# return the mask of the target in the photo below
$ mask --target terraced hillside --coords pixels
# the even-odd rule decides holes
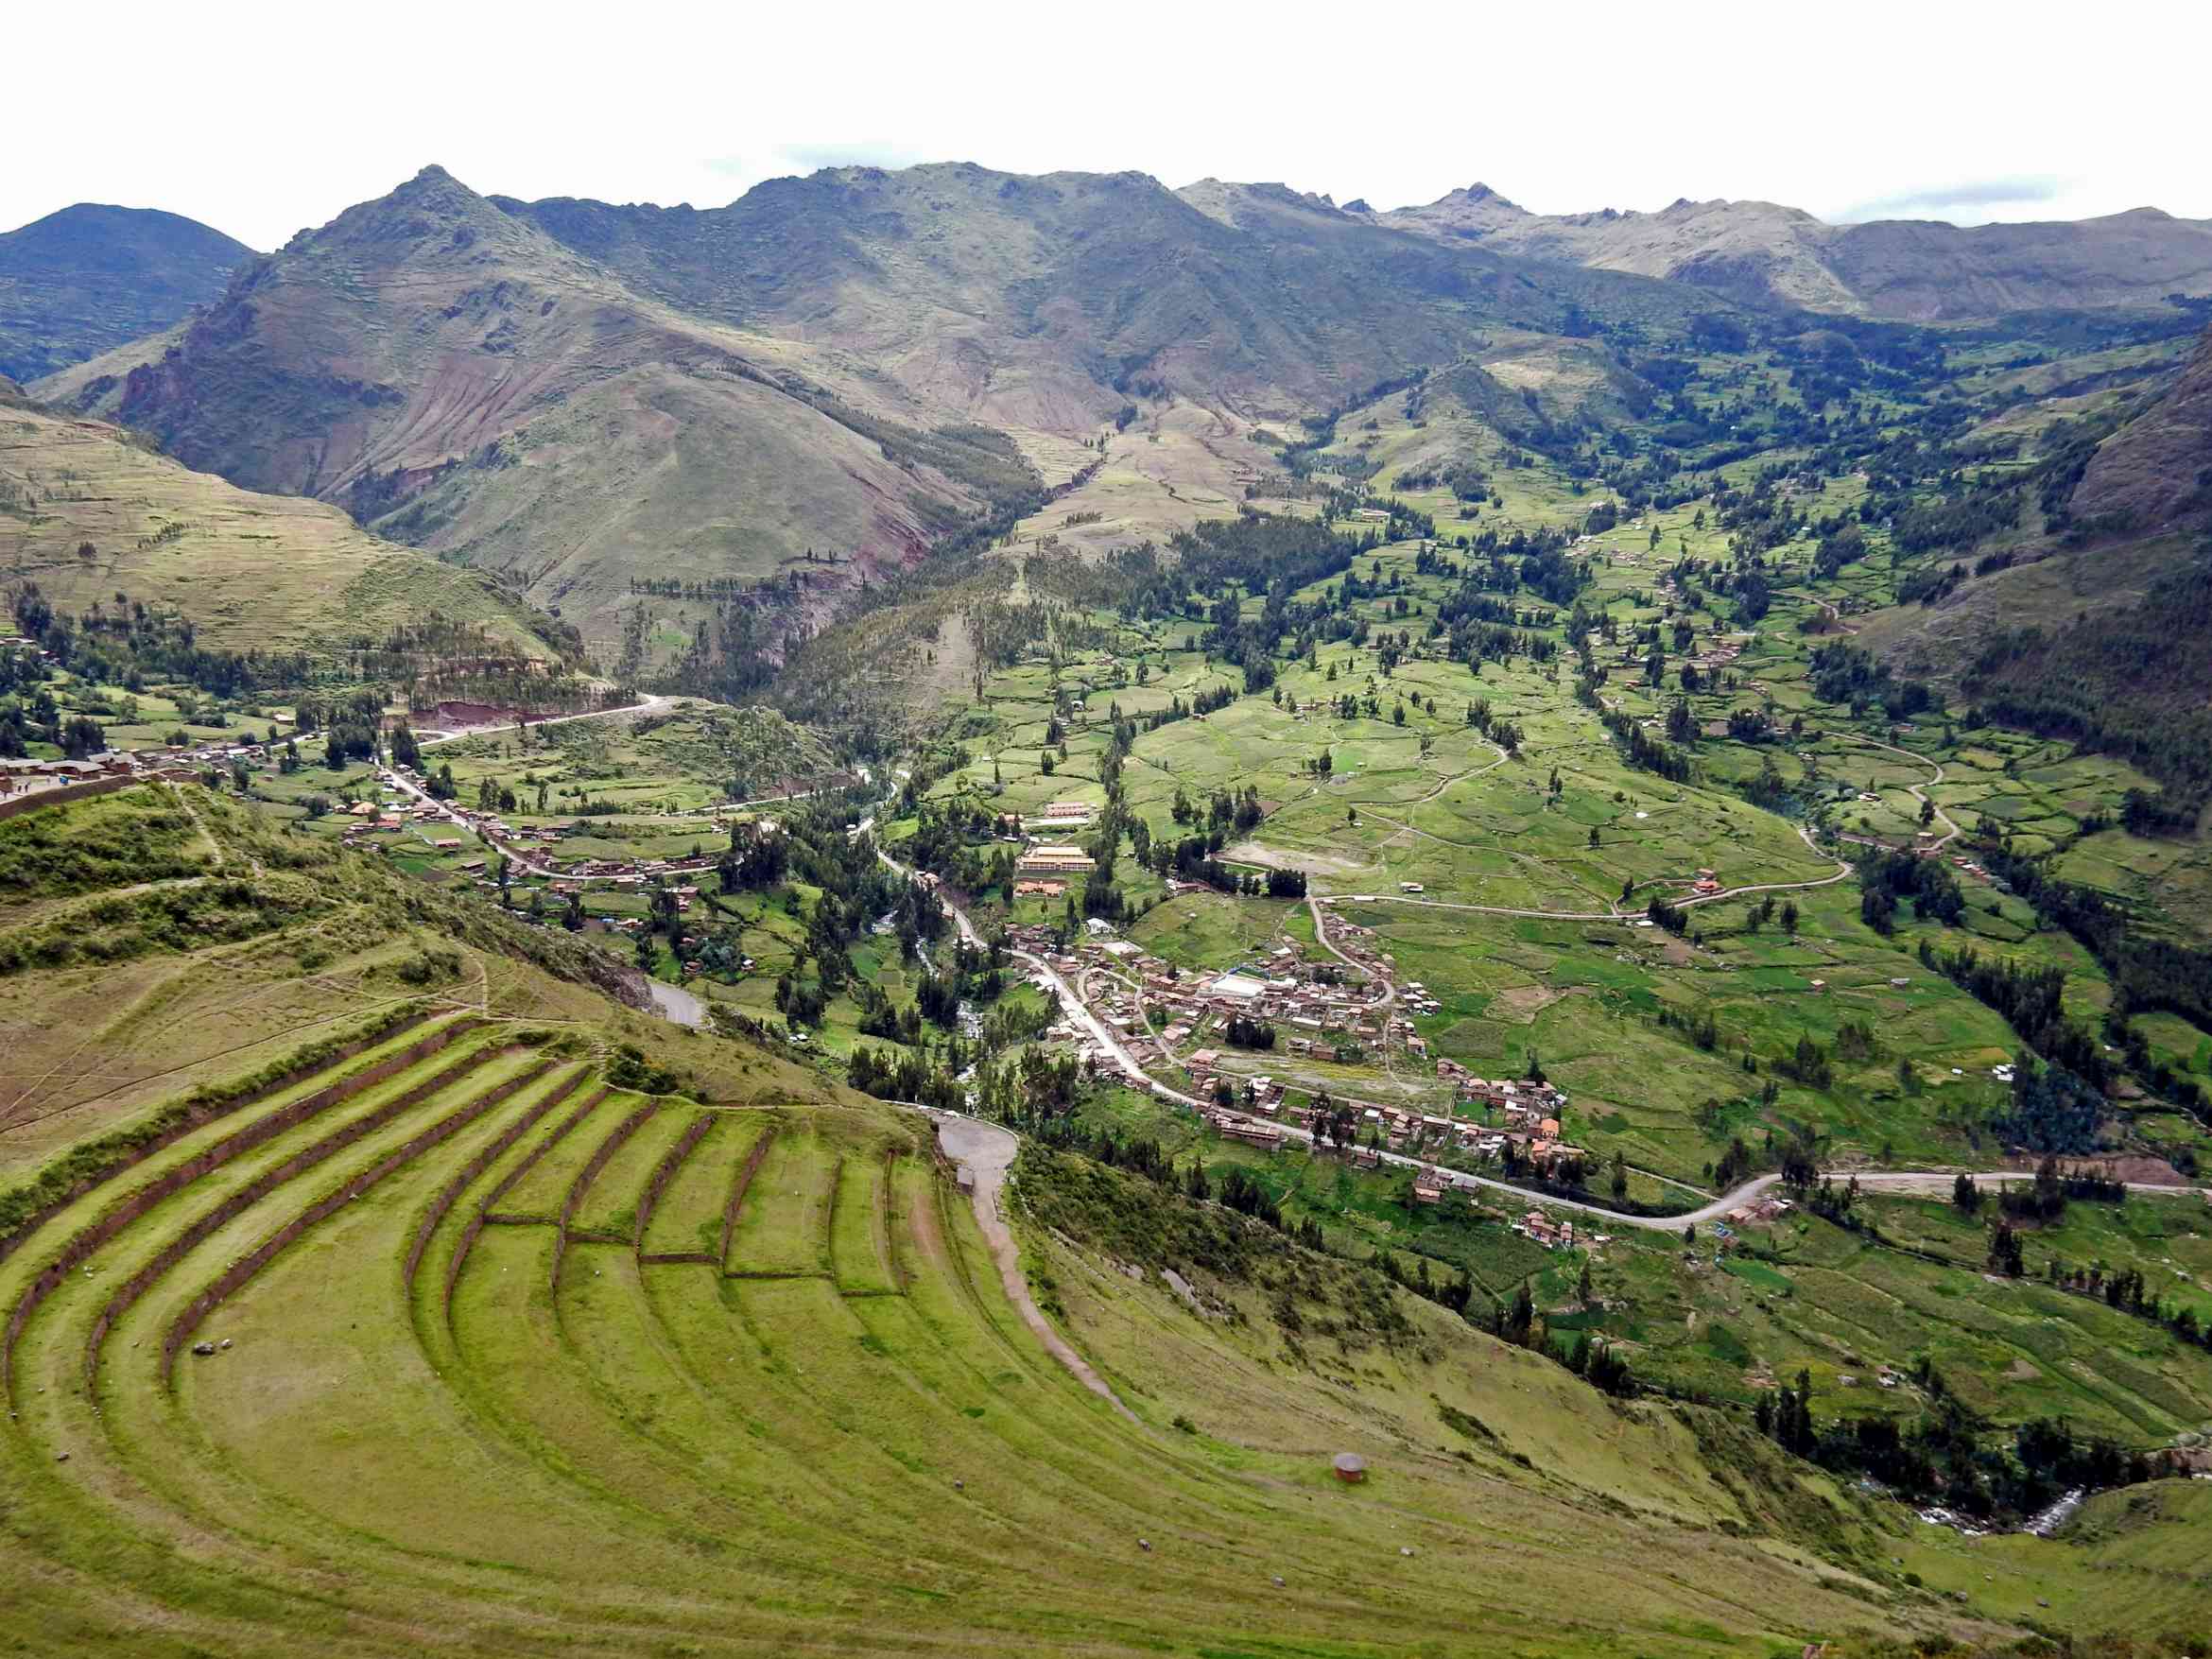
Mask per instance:
[[[540,1026],[413,1008],[240,1088],[206,1090],[127,1145],[74,1161],[75,1181],[0,1236],[6,1563],[14,1633],[41,1652],[740,1651],[1189,1651],[1758,1653],[1810,1633],[1928,1622],[1932,1601],[1892,1596],[1853,1564],[1872,1535],[1862,1512],[1774,1471],[1758,1444],[1654,1410],[1622,1413],[1557,1368],[1480,1336],[1339,1263],[1300,1262],[1304,1374],[1262,1302],[1237,1306],[1238,1218],[1191,1205],[1158,1246],[1201,1249],[1195,1317],[1138,1267],[1152,1212],[1051,1161],[1021,1166],[1031,1281],[1047,1307],[1097,1352],[1134,1423],[1065,1373],[1017,1320],[972,1213],[914,1118],[879,1107],[758,1097],[717,1107],[618,1086],[587,1043]],[[1329,1454],[1360,1450],[1376,1472],[1362,1488],[1333,1480]],[[1724,1481],[1703,1460],[1735,1444]]]
[[[621,1005],[620,967],[559,930],[527,928],[493,908],[404,876],[386,857],[344,851],[320,837],[282,833],[271,816],[198,785],[157,784],[20,813],[0,822],[0,1176],[3,1183],[192,1087],[270,1063],[367,1014],[424,999],[486,1014],[611,1028],[616,1040],[643,1044],[668,1028]],[[768,1059],[730,1051],[720,1090],[749,1086],[741,1063],[781,1078]],[[683,1062],[707,1076],[716,1068],[696,1055]]]
[[[233,651],[299,652],[319,660],[437,621],[465,629],[478,651],[534,661],[552,661],[557,648],[537,632],[527,608],[481,577],[365,533],[337,509],[297,496],[255,493],[171,459],[107,422],[67,417],[0,389],[0,571],[10,583],[33,581],[52,602],[74,613],[117,596],[190,620],[201,643]]]

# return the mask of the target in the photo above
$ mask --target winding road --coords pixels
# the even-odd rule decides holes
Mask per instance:
[[[562,877],[562,873],[525,853],[485,838],[455,806],[401,774],[394,767],[379,769],[379,782],[410,795],[452,823],[493,846],[517,870],[545,878]],[[646,715],[670,702],[670,698],[645,693],[637,703],[530,722],[537,727],[627,715]],[[520,729],[520,722],[445,733],[419,739],[418,748],[426,749],[459,740]],[[697,1018],[682,1023],[698,1024]]]
[[[1382,1149],[1379,1155],[1383,1164],[1426,1173],[1452,1186],[1495,1190],[1533,1207],[1567,1210],[1599,1218],[1612,1225],[1679,1235],[1727,1215],[1781,1183],[1778,1173],[1756,1176],[1691,1211],[1667,1216],[1633,1216],[1593,1201],[1553,1197],[1498,1179],[1443,1166],[1416,1157]],[[1113,1029],[1097,1017],[1072,986],[1045,959],[1029,952],[1007,946],[1007,954],[1023,962],[1133,1084],[1201,1113],[1223,1113],[1221,1108],[1152,1080]],[[1970,1173],[1979,1184],[2000,1184],[2033,1181],[2032,1170],[1944,1170],[1850,1171],[1865,1189],[1947,1191],[1959,1173]],[[1313,1148],[1318,1142],[1313,1132],[1246,1114],[1228,1112],[1227,1116],[1278,1130],[1285,1137]],[[960,938],[977,945],[984,942],[963,908],[940,890]],[[2128,1190],[2174,1196],[2189,1189],[2173,1185],[2128,1182]],[[891,870],[911,877],[912,871],[878,849],[877,857]]]

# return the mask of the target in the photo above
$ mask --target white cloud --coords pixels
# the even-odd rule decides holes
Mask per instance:
[[[1844,223],[1886,218],[1936,218],[1969,223],[2003,218],[2064,216],[2056,210],[2070,193],[2081,188],[2083,182],[2048,176],[2034,178],[1993,179],[1905,189],[1855,205],[1836,216]]]
[[[2090,28],[2073,12],[1872,3],[1845,9],[1736,5],[1526,9],[1413,5],[1374,13],[1129,3],[1112,9],[1002,5],[774,9],[732,5],[492,12],[406,0],[365,11],[249,3],[209,10],[129,0],[104,8],[26,8],[9,26],[13,154],[0,176],[0,226],[83,199],[171,208],[268,248],[436,162],[485,192],[719,204],[759,180],[836,161],[970,160],[1015,171],[1137,168],[1177,184],[1203,176],[1276,181],[1384,206],[1428,199],[1479,178],[1536,211],[1662,206],[1678,197],[1763,197],[1837,218],[1891,200],[1962,217],[2071,216],[2149,204],[2212,218],[2192,80],[2212,42],[2206,8],[2108,4]],[[2048,199],[1971,187],[1975,181],[2060,181]]]

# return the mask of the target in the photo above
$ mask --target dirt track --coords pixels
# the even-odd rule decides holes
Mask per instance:
[[[993,1253],[1004,1289],[1025,1322],[1053,1356],[1088,1388],[1133,1423],[1140,1421],[1093,1368],[1053,1327],[1034,1303],[1020,1266],[1016,1246],[1003,1214],[1001,1197],[1010,1166],[1020,1144],[1014,1132],[994,1124],[947,1115],[939,1118],[938,1136],[945,1154],[971,1176],[973,1211]]]

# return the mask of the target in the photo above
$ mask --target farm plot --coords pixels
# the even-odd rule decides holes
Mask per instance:
[[[826,1275],[829,1270],[829,1225],[839,1166],[846,1151],[816,1131],[778,1133],[746,1188],[738,1212],[725,1270],[737,1277],[786,1277],[797,1275]]]

